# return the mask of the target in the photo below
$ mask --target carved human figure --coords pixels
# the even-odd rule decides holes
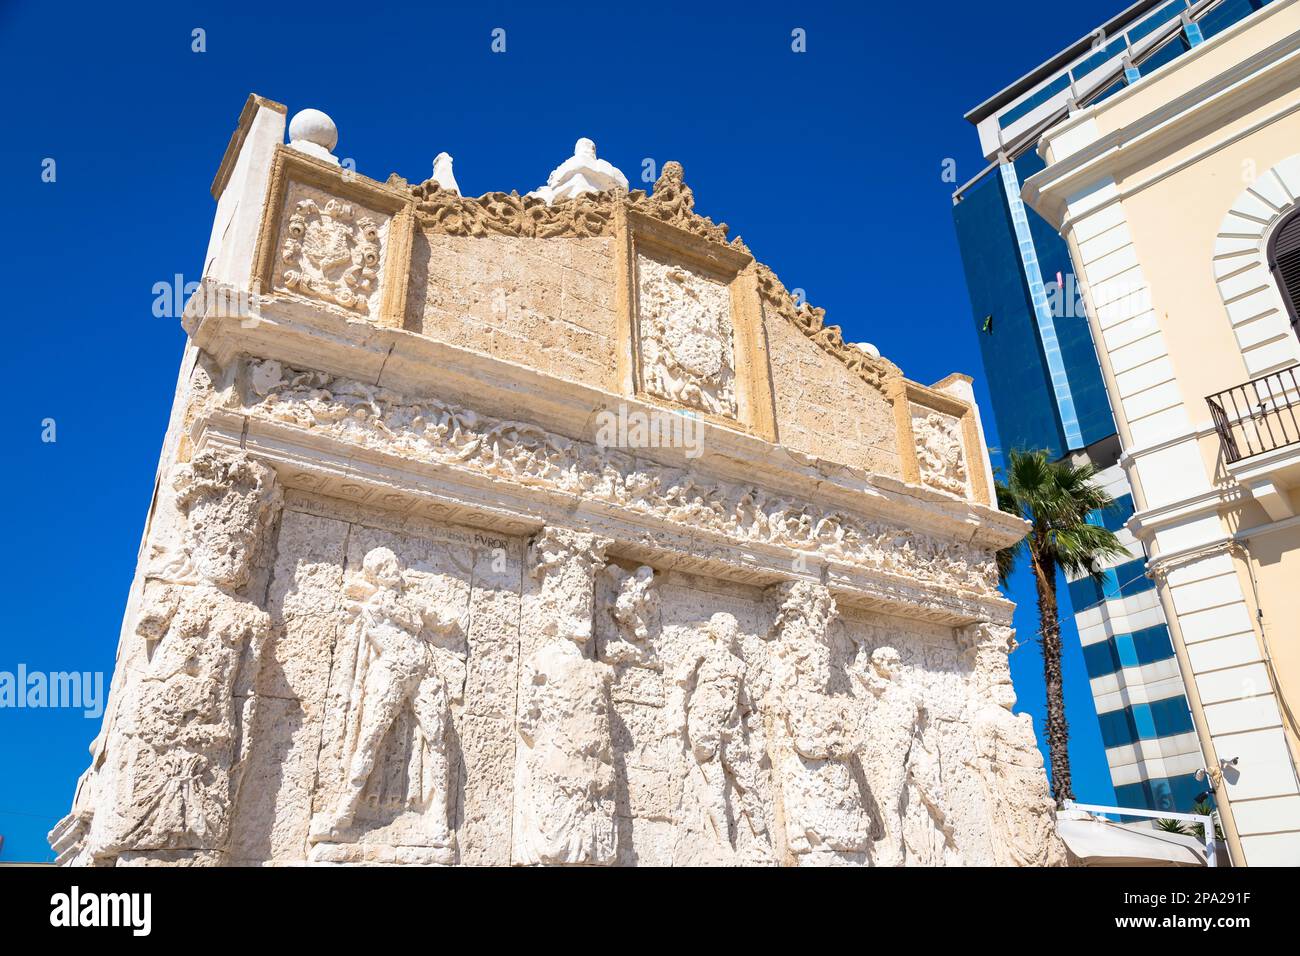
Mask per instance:
[[[535,648],[522,663],[516,719],[517,737],[512,861],[524,865],[584,864],[607,865],[615,860],[614,779],[609,702],[613,668],[590,657],[596,568],[603,566],[605,542],[591,535],[547,527],[536,536],[529,551],[529,581],[524,598],[524,625]]]
[[[103,856],[125,851],[190,850],[192,862],[217,863],[229,833],[230,818],[248,752],[256,698],[248,675],[256,673],[270,628],[269,615],[243,593],[250,579],[257,550],[280,503],[272,470],[245,455],[227,456],[205,451],[174,470],[175,509],[184,522],[181,551],[155,563],[145,583],[135,631],[146,643],[147,663],[139,679],[127,685],[104,746],[116,751],[114,762],[126,771],[106,827],[97,834],[90,855]]]
[[[930,738],[928,714],[923,707],[918,715],[907,763],[907,786],[902,824],[902,836],[906,852],[905,866],[921,866],[962,865],[962,857],[956,846],[954,829],[947,816],[940,754]]]
[[[431,781],[426,810],[429,846],[445,850],[446,862],[451,862],[452,841],[448,813],[449,766],[448,735],[451,718],[447,687],[424,633],[426,629],[443,634],[458,628],[458,620],[445,609],[434,605],[414,606],[407,591],[397,558],[389,548],[377,547],[367,553],[363,561],[364,586],[369,593],[360,606],[353,633],[359,649],[353,696],[355,719],[349,721],[351,756],[340,795],[331,811],[312,820],[311,841],[342,840],[352,825],[380,753],[381,746],[401,712],[409,705],[425,742]]]
[[[969,707],[969,722],[973,744],[972,767],[979,775],[987,807],[992,858],[996,865],[1032,866],[1059,865],[1064,862],[1064,850],[1055,829],[1055,813],[1030,715],[1012,713],[1016,698],[1006,657],[1015,644],[1011,628],[982,622],[965,629],[963,636],[974,665],[971,679],[972,697]]]
[[[600,658],[611,663],[660,669],[656,647],[650,637],[658,633],[660,625],[661,603],[657,579],[653,567],[643,565],[630,573],[615,564],[608,564],[604,570],[604,576],[613,588],[613,595],[607,606],[613,626],[612,633],[606,633],[600,653]]]
[[[705,629],[706,640],[693,646],[677,669],[667,707],[671,730],[681,741],[687,760],[687,776],[683,792],[683,804],[703,810],[703,825],[720,846],[731,852],[742,848],[741,827],[747,828],[742,845],[751,854],[766,855],[767,829],[761,810],[755,803],[756,785],[748,722],[754,710],[746,680],[748,668],[740,654],[739,627],[731,613],[714,613]]]
[[[898,651],[885,645],[872,651],[868,668],[855,674],[867,693],[866,737],[862,763],[869,788],[880,814],[883,833],[873,844],[873,863],[878,866],[901,866],[904,861],[903,821],[905,795],[908,777],[908,760],[921,707],[919,697],[903,681],[899,670],[901,661]]]
[[[859,702],[848,696],[830,694],[831,662],[829,627],[836,613],[835,601],[824,586],[807,582],[779,585],[773,590],[777,607],[774,624],[774,676],[769,709],[775,725],[771,737],[780,788],[788,863],[802,864],[862,863],[870,846],[870,822],[858,777],[857,759],[864,747],[863,716]]]

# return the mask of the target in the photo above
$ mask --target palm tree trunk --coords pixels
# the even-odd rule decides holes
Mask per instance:
[[[1051,786],[1053,796],[1059,810],[1066,799],[1074,799],[1068,751],[1068,729],[1065,710],[1062,672],[1060,627],[1056,588],[1056,564],[1034,555],[1033,561],[1039,614],[1047,714],[1046,719],[1046,733],[1049,751]]]

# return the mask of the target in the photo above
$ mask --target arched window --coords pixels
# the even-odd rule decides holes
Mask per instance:
[[[1268,243],[1267,256],[1270,270],[1286,303],[1293,329],[1300,335],[1300,208],[1288,214],[1275,229]]]

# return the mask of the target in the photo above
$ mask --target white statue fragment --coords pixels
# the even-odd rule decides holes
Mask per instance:
[[[516,724],[517,738],[512,861],[520,865],[611,864],[615,859],[614,790],[610,698],[613,668],[590,657],[596,569],[604,564],[604,541],[591,535],[547,527],[536,536],[529,550],[530,580],[524,603],[524,626],[541,645],[526,657],[522,666]]]
[[[603,571],[604,576],[613,589],[612,599],[607,604],[608,613],[614,626],[611,633],[606,630],[599,657],[612,664],[661,669],[653,639],[659,634],[661,615],[661,598],[654,569],[644,565],[637,568],[635,572],[629,572],[615,564],[609,564]]]
[[[438,184],[441,189],[460,195],[460,190],[453,172],[453,157],[445,151],[440,153],[434,158],[432,173],[432,179]]]
[[[561,200],[571,199],[583,194],[615,190],[626,193],[629,187],[627,177],[609,162],[597,158],[594,141],[584,137],[575,142],[574,154],[551,172],[545,185],[526,195],[543,199],[549,205]]]
[[[377,547],[365,554],[362,589],[367,592],[355,621],[353,635],[358,651],[345,753],[351,752],[341,793],[331,811],[312,820],[311,842],[342,840],[348,835],[380,754],[381,746],[397,718],[409,704],[423,740],[426,759],[427,792],[417,795],[427,821],[426,845],[433,850],[434,862],[453,863],[454,849],[449,820],[450,766],[448,744],[451,716],[448,689],[424,631],[445,634],[457,629],[460,622],[445,609],[435,605],[415,606],[406,588],[396,556],[389,548]]]
[[[870,818],[864,806],[856,759],[864,748],[861,703],[851,697],[830,694],[831,672],[829,627],[836,613],[835,600],[824,586],[804,581],[775,587],[777,606],[774,626],[774,677],[770,707],[775,726],[772,737],[773,763],[780,783],[788,862],[798,865],[864,864],[870,845]]]
[[[686,755],[687,771],[682,800],[684,811],[703,811],[701,825],[724,851],[720,862],[739,862],[731,856],[740,850],[754,863],[770,858],[770,841],[761,807],[756,803],[757,789],[753,754],[751,750],[749,720],[755,709],[746,684],[747,668],[740,652],[738,623],[730,613],[714,613],[706,628],[706,641],[693,646],[677,670],[667,708],[671,732],[680,738]],[[696,821],[684,820],[689,829]]]

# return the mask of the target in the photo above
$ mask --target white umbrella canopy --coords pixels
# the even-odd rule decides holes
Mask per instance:
[[[1057,831],[1078,866],[1207,866],[1204,842],[1196,837],[1146,828],[1132,827],[1079,811],[1063,811],[1058,814]]]

